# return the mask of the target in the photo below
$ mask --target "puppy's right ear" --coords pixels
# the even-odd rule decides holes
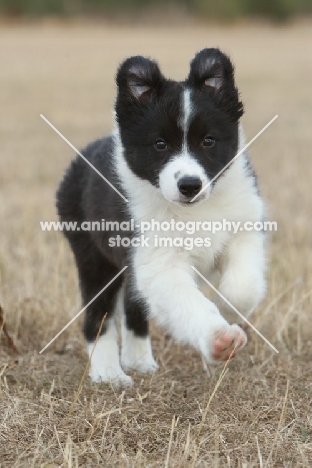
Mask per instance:
[[[149,99],[153,95],[157,95],[159,91],[163,79],[163,77],[156,62],[141,56],[135,56],[129,58],[122,63],[117,73],[116,80],[119,91],[123,96],[143,102]]]

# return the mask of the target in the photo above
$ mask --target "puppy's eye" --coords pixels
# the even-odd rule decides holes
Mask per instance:
[[[161,139],[160,139],[156,141],[154,145],[157,150],[159,151],[163,151],[167,149],[167,145],[165,141]]]
[[[213,147],[215,144],[215,138],[214,138],[210,136],[206,136],[203,142],[203,146],[206,147]]]

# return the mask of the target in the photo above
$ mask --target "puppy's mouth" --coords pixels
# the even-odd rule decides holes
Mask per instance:
[[[194,200],[194,202],[190,201],[192,200],[186,201],[179,201],[180,204],[188,206],[195,204],[199,201],[198,199]]]
[[[187,199],[179,199],[175,202],[183,206],[192,206],[197,204],[205,199],[205,197],[204,196],[200,196],[193,201],[192,202],[193,198]]]

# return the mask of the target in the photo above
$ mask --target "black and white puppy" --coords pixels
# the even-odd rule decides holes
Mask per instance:
[[[257,189],[255,177],[246,153],[237,158],[206,190],[202,190],[232,159],[245,144],[240,122],[244,110],[234,81],[233,67],[228,57],[217,49],[203,49],[191,62],[189,75],[185,81],[177,82],[164,78],[155,62],[141,56],[131,57],[123,62],[117,73],[116,125],[112,135],[91,144],[83,151],[84,156],[128,199],[128,204],[79,156],[72,162],[57,192],[57,206],[61,221],[127,221],[133,218],[136,224],[146,221],[218,221],[222,220],[255,222],[263,220],[263,204]],[[229,358],[246,344],[246,335],[238,325],[239,317],[218,295],[209,300],[202,291],[202,284],[192,265],[210,281],[218,273],[217,289],[246,317],[251,313],[265,294],[265,261],[263,232],[240,230],[236,233],[225,231],[210,233],[211,247],[204,245],[187,250],[180,246],[157,247],[153,241],[161,233],[151,230],[144,235],[150,240],[149,246],[129,247],[111,247],[109,239],[113,236],[129,237],[136,233],[120,230],[116,232],[98,231],[89,232],[81,230],[65,232],[75,256],[83,301],[85,305],[125,266],[129,267],[87,308],[84,329],[90,355],[104,314],[106,319],[91,359],[90,376],[94,382],[112,382],[116,385],[131,385],[133,379],[124,372],[132,369],[145,373],[154,372],[158,367],[153,357],[148,330],[148,319],[153,318],[179,342],[191,345],[201,352],[207,362],[213,364]],[[116,321],[118,315],[122,317],[122,344],[120,357]],[[175,230],[165,233],[166,237],[191,237],[188,233]],[[206,238],[207,234],[199,228],[192,236]]]

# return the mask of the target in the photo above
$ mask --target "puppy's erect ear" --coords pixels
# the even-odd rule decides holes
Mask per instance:
[[[153,93],[158,93],[163,77],[156,62],[141,56],[135,56],[129,58],[122,63],[117,73],[116,80],[119,91],[125,96],[131,97],[142,102],[150,98]]]
[[[243,105],[239,98],[238,91],[235,85],[234,76],[234,68],[229,58],[218,49],[214,48],[206,48],[198,53],[191,62],[190,67],[190,72],[187,81],[189,85],[200,90],[207,91],[212,99],[214,99],[237,121],[243,113]]]
[[[190,67],[190,73],[188,79],[193,86],[200,86],[210,88],[218,91],[224,83],[230,81],[232,85],[234,85],[233,72],[233,67],[228,57],[218,49],[212,48],[206,48],[199,52],[191,62]]]

